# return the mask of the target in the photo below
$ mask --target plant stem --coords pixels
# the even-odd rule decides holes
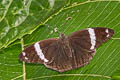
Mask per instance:
[[[37,79],[44,78],[57,77],[70,76],[76,76],[85,77],[83,76],[90,77],[98,77],[102,78],[111,79],[111,77],[109,76],[100,75],[94,74],[60,74],[56,75],[53,75],[43,76],[35,78],[28,79],[26,80],[30,80]]]
[[[23,60],[23,80],[26,80],[26,75],[25,66],[25,62]],[[22,50],[24,50],[24,42],[23,37],[21,40]]]

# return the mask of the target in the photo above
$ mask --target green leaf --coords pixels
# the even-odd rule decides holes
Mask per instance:
[[[5,48],[7,49],[2,49],[0,52],[0,79],[5,80],[9,80],[13,78],[22,74],[23,74],[22,69],[23,71],[22,66],[23,65],[19,62],[18,57],[18,53],[22,52],[21,51],[21,44],[16,44],[18,45],[15,45],[11,47]]]
[[[39,0],[23,0],[25,1],[19,0],[2,0],[0,3],[0,49],[4,47],[6,47],[11,43],[17,39],[22,37],[23,36],[27,34],[30,34],[37,28],[43,23],[41,22],[44,22],[48,16],[59,9],[60,8],[65,5],[66,2],[64,0],[58,1],[57,0],[55,5],[53,5],[53,9],[51,9],[50,1],[48,0],[49,1]],[[59,2],[60,4],[57,3]]]
[[[120,70],[118,70],[112,75],[112,79],[115,80],[120,80]]]
[[[0,35],[0,48],[2,48],[0,52],[0,79],[7,80],[11,79],[13,80],[17,79],[19,80],[23,80],[23,78],[30,80],[78,80],[76,79],[83,80],[106,80],[115,79],[117,75],[113,75],[120,67],[120,63],[119,65],[120,59],[120,36],[119,38],[120,32],[120,23],[119,25],[120,19],[120,5],[119,0],[90,0],[86,1],[82,0],[80,1],[66,0],[68,1],[57,0],[53,3],[50,2],[53,0],[48,0],[47,2],[43,0],[24,0],[24,1],[18,0],[8,0],[5,4],[4,0],[0,3]],[[21,46],[23,45],[28,46],[35,42],[46,39],[50,38],[59,37],[59,32],[68,35],[73,32],[79,30],[84,29],[89,27],[104,27],[113,29],[115,31],[114,38],[105,43],[97,49],[96,55],[93,58],[88,65],[84,66],[84,67],[61,73],[61,74],[57,72],[50,69],[47,69],[44,65],[38,64],[29,64],[27,63],[25,64],[19,61],[18,57],[20,53],[22,50]],[[21,39],[21,38],[25,41],[21,42],[17,39]],[[26,76],[25,78],[25,73],[23,72],[26,72]],[[26,1],[28,2],[23,3]],[[114,39],[117,38],[119,39]]]

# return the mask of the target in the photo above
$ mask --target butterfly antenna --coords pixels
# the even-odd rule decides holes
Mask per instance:
[[[61,33],[58,29],[58,27],[54,27],[47,25],[49,24],[44,24],[47,28],[49,30],[51,34],[55,32],[56,33],[60,35]],[[52,31],[50,31],[50,30],[51,30]]]
[[[58,27],[54,27],[50,26],[47,24],[42,24],[48,27],[47,29],[51,30],[51,33],[55,32],[59,34],[59,35],[65,33],[63,31],[61,32]],[[60,27],[64,27],[67,22],[72,18],[67,16],[67,18],[66,18],[64,23],[63,24],[62,23]]]

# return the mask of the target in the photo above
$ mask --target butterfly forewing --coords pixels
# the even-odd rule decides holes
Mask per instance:
[[[102,43],[107,41],[108,40],[113,36],[114,32],[112,29],[104,28],[93,28],[95,31],[96,39],[96,43],[95,48],[99,47]]]
[[[55,47],[51,45],[54,45],[57,41],[59,39],[55,38],[52,38],[54,39],[41,40],[43,41],[37,42],[35,43],[23,50],[19,57],[21,61],[24,61],[30,63],[38,63],[43,64],[44,62],[48,62],[48,60],[49,58],[53,58],[55,56],[54,55],[52,52],[55,50]],[[51,57],[48,58],[49,55],[53,55],[53,56],[49,56]],[[49,54],[47,53],[49,52]]]
[[[96,52],[96,48],[100,46],[103,42],[105,42],[111,38],[114,33],[115,32],[111,29],[105,28],[88,28],[86,29],[74,32],[67,37],[63,34],[62,34],[60,38],[56,39],[58,38],[49,39],[38,42],[37,42],[24,50],[22,52],[19,57],[21,61],[24,61],[30,63],[38,63],[43,64],[48,68],[50,68],[57,71],[62,72],[76,68],[78,68],[85,65],[89,63],[93,56]]]
[[[90,49],[94,49],[98,47],[104,42],[105,42],[111,38],[113,36],[114,32],[112,29],[106,28],[97,27],[95,28],[89,28],[82,30],[74,32],[70,35],[69,34],[68,38],[71,39],[80,45],[84,48],[88,49],[92,48]]]

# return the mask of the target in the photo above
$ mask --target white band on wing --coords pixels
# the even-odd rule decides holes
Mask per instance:
[[[37,54],[41,59],[42,60],[45,62],[49,62],[48,61],[45,57],[40,47],[39,42],[36,42],[34,45],[35,50],[37,53]]]
[[[88,28],[88,33],[89,31],[91,41],[91,45],[92,45],[90,49],[94,49],[96,44],[96,38],[94,29],[90,28]]]
[[[107,37],[111,36],[109,34],[109,30],[107,28],[105,31],[107,34],[106,38]]]

